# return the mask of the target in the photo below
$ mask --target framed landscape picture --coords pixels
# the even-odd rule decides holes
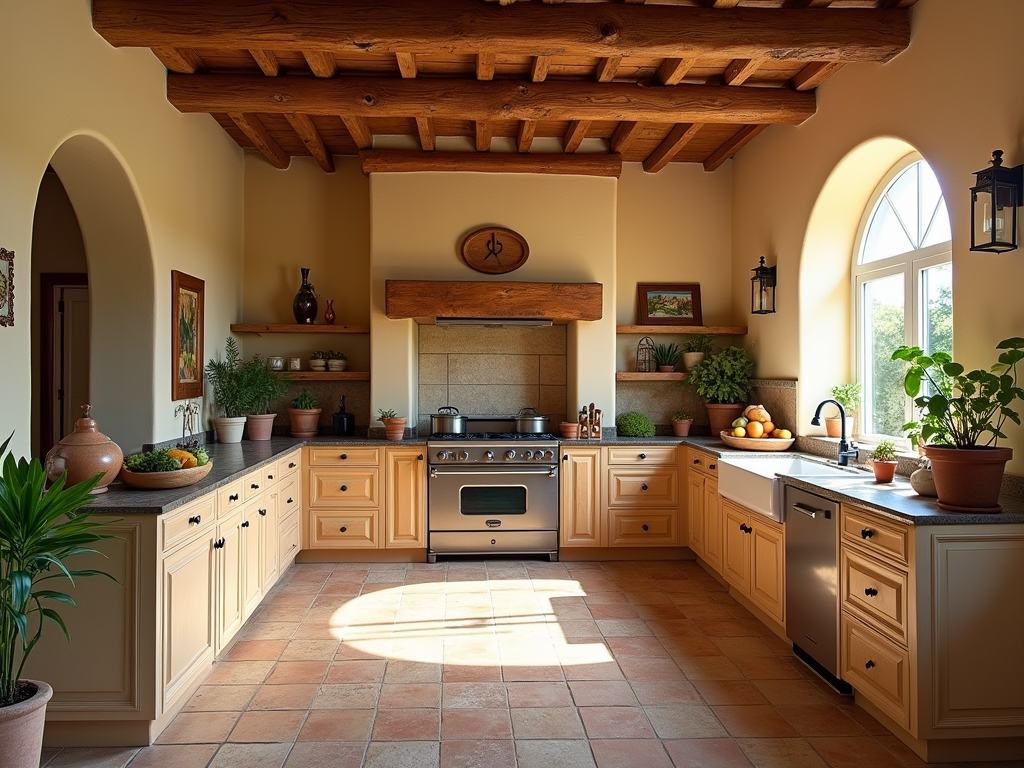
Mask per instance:
[[[172,401],[198,397],[203,395],[204,335],[204,281],[181,272],[172,270],[172,316],[171,320],[172,360]]]
[[[702,325],[700,290],[699,284],[638,284],[638,325],[663,325],[696,326]]]
[[[0,326],[14,326],[14,253],[0,247]]]

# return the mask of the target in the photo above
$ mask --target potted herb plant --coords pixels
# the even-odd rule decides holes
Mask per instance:
[[[304,388],[292,402],[292,407],[287,409],[290,425],[290,436],[305,438],[317,436],[319,417],[322,411],[317,400]]]
[[[672,418],[672,422],[673,432],[675,436],[688,436],[693,420],[692,415],[684,408],[680,408],[673,413]]]
[[[997,439],[1006,437],[1002,430],[1007,418],[1020,426],[1020,416],[1012,407],[1017,400],[1024,400],[1024,389],[1018,386],[1016,365],[1024,356],[1024,338],[1014,337],[999,342],[995,348],[1002,351],[990,370],[978,369],[968,371],[947,352],[940,351],[927,355],[917,346],[900,346],[891,357],[909,363],[904,378],[904,388],[919,410],[920,418],[903,426],[913,439],[921,441],[931,465],[940,508],[950,511],[997,512],[1001,510],[998,500],[1005,464],[1012,456],[1012,449],[997,446]]]
[[[833,398],[842,405],[846,413],[845,435],[853,436],[854,414],[861,401],[862,392],[860,384],[855,383],[832,386],[831,393]],[[826,417],[825,421],[827,437],[841,437],[843,430],[842,419],[838,414],[833,417]]]
[[[407,419],[403,417],[398,417],[396,411],[389,409],[379,409],[378,414],[378,420],[384,424],[385,432],[385,436],[387,440],[398,441],[403,440]]]
[[[673,344],[657,344],[652,354],[654,362],[657,366],[659,372],[669,372],[674,371],[675,367],[681,356],[678,345]]]
[[[51,686],[41,681],[20,679],[24,666],[41,636],[46,619],[52,621],[70,641],[69,633],[55,606],[76,604],[70,595],[44,587],[43,581],[66,578],[73,583],[74,578],[108,574],[89,569],[76,569],[68,559],[75,555],[94,553],[91,544],[113,537],[98,530],[103,524],[89,519],[83,508],[95,498],[90,493],[103,476],[103,472],[74,485],[66,486],[67,473],[61,474],[48,489],[45,469],[39,459],[17,459],[7,453],[10,437],[0,447],[3,464],[0,479],[0,746],[1,761],[5,768],[37,768],[40,762],[46,705],[52,694]]]
[[[682,357],[685,370],[690,371],[702,362],[713,349],[713,344],[714,336],[710,334],[696,334],[689,338],[684,344],[682,352]]]
[[[236,340],[228,336],[225,347],[225,355],[223,360],[210,360],[205,369],[208,380],[213,391],[213,402],[215,407],[225,415],[213,419],[218,442],[225,443],[240,443],[246,420],[248,403],[244,383],[241,356]]]
[[[890,440],[882,440],[876,446],[870,457],[876,483],[892,483],[898,463],[895,449],[895,443]]]
[[[271,401],[278,399],[286,393],[290,379],[286,374],[278,374],[271,370],[267,361],[257,353],[251,358],[242,364],[240,368],[243,389],[246,402],[246,423],[249,440],[269,440],[272,434],[273,424],[277,414],[269,412]]]
[[[742,413],[744,402],[749,395],[754,366],[754,360],[746,351],[738,347],[730,346],[707,358],[692,370],[683,385],[694,387],[697,393],[705,402],[713,436],[717,436],[720,432],[730,428],[731,423]]]

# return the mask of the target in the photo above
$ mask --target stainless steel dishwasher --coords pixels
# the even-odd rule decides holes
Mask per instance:
[[[843,692],[849,692],[849,686],[838,679],[839,661],[838,639],[839,635],[838,533],[839,503],[791,486],[785,486],[786,620],[787,633],[793,644],[794,653],[834,687]]]

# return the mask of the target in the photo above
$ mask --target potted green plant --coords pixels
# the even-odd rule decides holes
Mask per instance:
[[[845,434],[850,437],[854,434],[853,430],[856,410],[861,401],[862,394],[861,385],[857,383],[835,385],[831,390],[832,398],[841,404],[845,410],[846,416]],[[825,422],[827,436],[839,438],[843,433],[842,420],[838,413],[833,417],[826,417]]]
[[[684,343],[682,351],[682,357],[685,370],[689,371],[699,365],[713,349],[713,344],[714,336],[710,334],[697,334],[692,336]]]
[[[673,432],[675,436],[688,436],[693,420],[692,415],[684,408],[679,408],[672,414],[672,420]]]
[[[322,411],[316,398],[304,389],[292,400],[292,406],[287,409],[290,425],[290,436],[304,438],[317,436],[319,417]]]
[[[891,483],[894,478],[897,465],[897,459],[894,442],[890,440],[882,440],[876,446],[870,457],[876,483]]]
[[[729,428],[731,424],[743,411],[743,404],[749,395],[754,366],[754,360],[746,351],[738,347],[730,346],[707,358],[692,370],[683,385],[694,387],[696,392],[705,402],[713,436]]]
[[[270,369],[268,362],[257,353],[240,366],[243,392],[246,402],[246,423],[249,440],[269,440],[272,434],[273,423],[277,414],[269,412],[271,402],[283,396],[287,390],[290,380],[287,374],[276,373]]]
[[[207,379],[213,391],[213,406],[225,415],[213,419],[218,442],[225,443],[240,443],[246,420],[248,404],[243,378],[241,355],[236,342],[233,338],[227,337],[225,347],[224,360],[210,360],[205,369]]]
[[[61,474],[48,489],[45,469],[39,459],[17,459],[7,453],[10,437],[0,447],[3,464],[0,479],[0,744],[4,768],[37,768],[40,760],[46,706],[53,689],[43,681],[20,679],[24,666],[41,636],[46,619],[61,628],[66,638],[71,639],[56,606],[76,604],[71,595],[44,587],[43,581],[66,578],[73,583],[75,578],[108,574],[89,569],[77,569],[67,560],[75,555],[94,553],[90,545],[113,536],[98,531],[102,524],[89,519],[83,508],[95,498],[90,493],[103,476],[103,472],[74,485],[65,485],[67,474]]]
[[[407,419],[403,417],[398,417],[397,412],[391,409],[379,409],[378,414],[378,420],[384,424],[386,440],[398,441],[403,440]]]
[[[927,355],[917,346],[901,346],[892,355],[892,359],[908,363],[904,378],[904,388],[919,410],[920,418],[903,426],[912,438],[923,443],[925,455],[930,460],[940,508],[950,511],[997,512],[1001,510],[998,500],[1005,464],[1012,456],[1012,449],[997,446],[998,439],[1007,437],[1002,430],[1007,418],[1020,426],[1020,416],[1012,407],[1017,400],[1024,400],[1024,389],[1018,386],[1017,364],[1024,356],[1024,338],[1014,337],[999,342],[995,348],[1002,351],[990,370],[978,369],[968,371],[947,352],[940,351]]]
[[[657,366],[659,372],[669,372],[674,371],[675,367],[681,356],[678,345],[673,344],[657,344],[652,352],[653,359]]]
[[[618,436],[629,437],[655,437],[655,427],[653,421],[647,415],[633,411],[617,415],[615,422]]]

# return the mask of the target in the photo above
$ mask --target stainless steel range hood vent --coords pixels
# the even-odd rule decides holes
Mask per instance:
[[[538,318],[501,318],[457,317],[437,317],[434,322],[439,326],[457,326],[500,327],[510,326],[523,327],[546,327],[554,325],[552,319]]]

